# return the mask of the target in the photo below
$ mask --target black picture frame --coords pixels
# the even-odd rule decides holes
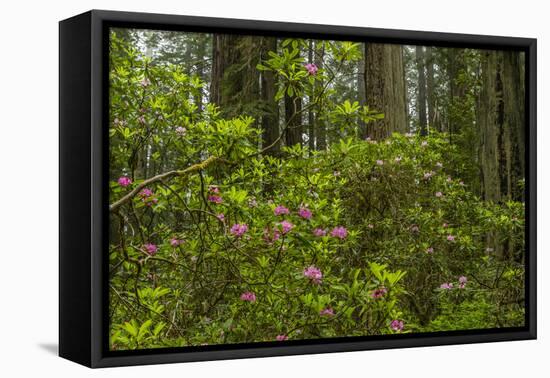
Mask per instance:
[[[59,22],[59,141],[60,171],[59,216],[59,356],[93,368],[132,365],[336,352],[379,349],[536,339],[536,77],[537,39],[335,26],[214,18],[94,10]],[[314,340],[287,341],[282,343],[260,343],[241,345],[220,345],[113,352],[108,349],[107,287],[108,265],[105,252],[108,241],[108,168],[108,135],[107,131],[108,117],[108,29],[113,26],[167,30],[176,30],[305,37],[312,38],[356,40],[375,42],[492,49],[513,49],[526,52],[526,74],[526,173],[526,324],[520,328],[493,329]]]

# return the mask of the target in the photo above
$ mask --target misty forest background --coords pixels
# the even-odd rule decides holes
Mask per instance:
[[[487,50],[143,30],[113,29],[111,33],[110,77],[110,325],[112,350],[303,339],[521,326],[524,322],[524,265],[525,89],[524,54],[516,51]]]

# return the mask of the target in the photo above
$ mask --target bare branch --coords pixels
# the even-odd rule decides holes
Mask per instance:
[[[185,176],[202,170],[206,168],[216,162],[227,162],[223,159],[216,157],[212,156],[207,159],[182,170],[175,170],[163,173],[155,176],[143,181],[138,185],[131,191],[120,199],[109,206],[110,212],[113,212],[129,201],[139,193],[143,189],[147,186],[157,182],[161,181],[177,176]]]

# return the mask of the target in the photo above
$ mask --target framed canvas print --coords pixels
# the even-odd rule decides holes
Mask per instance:
[[[115,12],[95,10],[60,22],[60,356],[91,367],[98,367],[529,339],[536,338],[535,154],[536,120],[536,40],[532,39]]]

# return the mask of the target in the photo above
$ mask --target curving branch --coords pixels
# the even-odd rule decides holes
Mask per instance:
[[[117,201],[110,205],[109,208],[110,212],[115,212],[123,205],[129,201],[148,185],[176,176],[186,176],[204,169],[216,162],[227,162],[226,160],[213,156],[212,156],[207,159],[182,170],[174,170],[157,175],[145,180],[138,185],[131,191]]]

